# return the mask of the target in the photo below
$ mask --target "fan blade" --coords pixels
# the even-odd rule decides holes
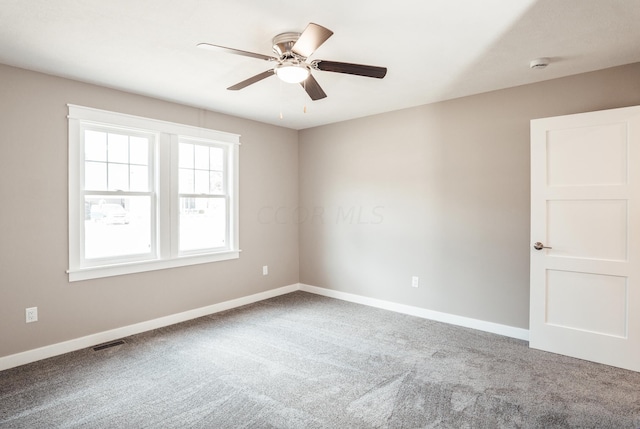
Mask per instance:
[[[327,97],[326,93],[322,89],[319,84],[314,77],[310,74],[308,78],[304,81],[300,83],[313,101],[319,100]]]
[[[387,67],[381,67],[338,62],[332,61],[317,60],[312,62],[312,66],[318,70],[356,75],[381,79],[385,77],[387,71]]]
[[[271,69],[254,76],[228,88],[228,90],[239,90],[244,88],[250,85],[266,78],[274,74],[274,70]]]
[[[220,46],[207,43],[198,43],[197,47],[206,49],[214,51],[224,52],[242,56],[250,57],[264,60],[269,61],[277,61],[277,58],[261,54],[239,50],[237,49]]]
[[[310,23],[305,29],[291,49],[292,52],[302,57],[307,58],[312,55],[315,50],[324,43],[327,39],[333,35],[333,31],[314,23]]]

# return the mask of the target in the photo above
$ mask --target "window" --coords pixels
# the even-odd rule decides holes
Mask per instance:
[[[227,213],[226,189],[227,183],[224,177],[224,169],[225,151],[223,147],[201,144],[187,140],[181,140],[179,144],[179,168],[178,173],[179,181],[180,231],[179,250],[183,253],[189,253],[203,249],[223,247],[228,239],[226,235]]]
[[[239,257],[238,238],[238,156],[239,136],[222,132],[82,107],[69,105],[69,277],[72,281],[231,259]]]
[[[152,233],[155,222],[154,192],[151,186],[154,172],[152,168],[153,150],[155,139],[153,135],[104,126],[80,124],[81,149],[84,155],[80,173],[83,177],[79,191],[85,214],[81,227],[82,266],[96,266],[112,263],[154,258],[156,254]]]

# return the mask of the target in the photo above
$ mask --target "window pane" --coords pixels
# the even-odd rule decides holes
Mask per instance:
[[[224,247],[226,239],[226,204],[224,198],[180,198],[180,232],[179,247],[180,251],[188,251],[217,248]]]
[[[222,148],[210,147],[210,169],[213,170],[222,171],[223,169],[224,156],[224,152]]]
[[[194,170],[190,169],[179,169],[179,193],[183,193],[194,194]]]
[[[200,169],[209,170],[209,146],[195,145],[195,168]]]
[[[151,198],[146,196],[117,198],[91,196],[93,197],[85,197],[85,211],[89,213],[85,218],[85,258],[90,259],[125,256],[141,254],[149,254],[151,250]]]
[[[88,190],[106,190],[107,186],[107,164],[102,162],[85,162],[85,181],[84,188]]]
[[[129,191],[129,171],[128,165],[124,164],[108,164],[108,190],[116,190]]]
[[[130,169],[130,191],[145,192],[149,190],[148,181],[148,166],[143,166],[131,165],[129,169]]]
[[[209,171],[195,170],[195,192],[193,193],[200,194],[209,194]]]
[[[179,168],[194,168],[194,159],[193,161],[194,153],[194,148],[192,144],[180,143],[179,146]]]
[[[95,131],[89,130],[85,130],[85,160],[100,161],[106,161],[107,153],[106,137],[106,133],[102,132]]]
[[[149,146],[147,138],[131,136],[130,139],[130,144],[129,153],[130,159],[129,161],[131,164],[148,165],[148,146]]]
[[[108,161],[110,162],[129,163],[128,146],[128,136],[119,134],[114,134],[108,133]]]
[[[222,194],[224,189],[223,186],[223,176],[221,172],[217,172],[213,171],[210,174],[210,185],[211,193],[218,194]]]

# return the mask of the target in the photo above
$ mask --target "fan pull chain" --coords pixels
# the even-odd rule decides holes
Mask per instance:
[[[283,119],[282,106],[282,82],[280,79],[279,86],[279,119],[281,120]]]
[[[306,93],[306,83],[308,79],[309,78],[305,79],[303,83],[303,87]],[[306,103],[303,107],[303,113],[307,114],[307,108]]]

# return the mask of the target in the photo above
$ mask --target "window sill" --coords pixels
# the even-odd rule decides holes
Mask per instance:
[[[69,282],[79,281],[114,276],[152,271],[213,262],[235,259],[239,259],[240,250],[232,250],[223,252],[201,255],[185,256],[174,259],[145,261],[105,266],[74,269],[67,271],[69,275]]]

